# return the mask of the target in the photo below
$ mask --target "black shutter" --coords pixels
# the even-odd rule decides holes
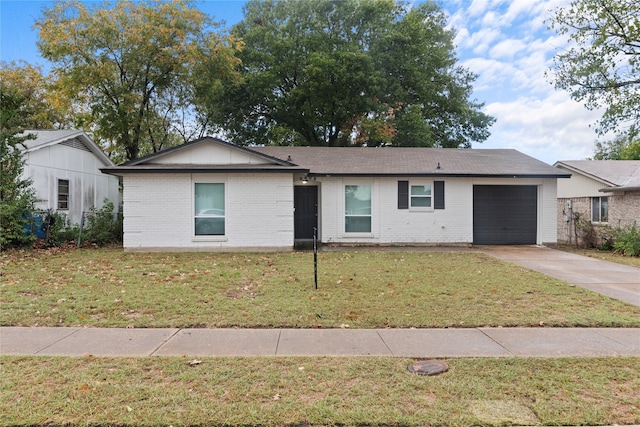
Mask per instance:
[[[398,209],[409,209],[409,181],[398,181]]]
[[[444,181],[434,181],[434,209],[444,209],[445,207],[444,183]]]

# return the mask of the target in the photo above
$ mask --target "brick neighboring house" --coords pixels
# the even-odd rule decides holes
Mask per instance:
[[[640,226],[640,161],[628,160],[582,160],[578,161],[557,161],[554,166],[572,174],[571,179],[559,180],[557,193],[558,201],[558,242],[572,244],[590,244],[590,242],[584,242],[576,225],[576,217],[589,221],[599,233],[597,244],[602,243],[602,233],[607,225],[612,228],[622,228],[629,227],[636,223]]]
[[[556,244],[556,181],[570,174],[514,150],[477,149],[326,147],[242,147],[208,137],[117,166],[101,168],[103,172],[123,177],[124,245],[125,250],[285,250],[307,243],[316,228],[319,241],[324,244],[368,245],[507,244]]]

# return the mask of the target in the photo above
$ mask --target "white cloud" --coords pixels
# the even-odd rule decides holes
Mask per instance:
[[[474,146],[485,148],[513,148],[551,164],[558,160],[581,159],[592,156],[597,136],[593,128],[603,111],[589,111],[581,104],[572,100],[567,92],[555,90],[545,73],[551,69],[553,57],[557,50],[567,46],[566,39],[547,29],[547,22],[553,9],[566,4],[569,0],[478,0],[468,3],[464,1],[445,5],[451,15],[451,24],[459,29],[456,40],[461,65],[478,75],[474,85],[474,96],[481,102],[486,102],[485,112],[498,119],[490,130],[492,135],[488,140]]]
[[[521,40],[515,39],[508,39],[500,42],[494,45],[489,51],[489,56],[496,59],[501,58],[509,60],[509,59],[513,59],[516,55],[520,54],[527,49],[528,45]]]
[[[583,159],[593,155],[594,143],[597,137],[591,125],[600,117],[600,112],[587,111],[582,105],[571,100],[565,92],[554,92],[545,98],[518,98],[509,102],[498,102],[490,104],[485,109],[486,113],[497,118],[497,122],[492,129],[492,136],[482,146],[488,148],[513,148],[551,164],[559,160],[570,160]]]

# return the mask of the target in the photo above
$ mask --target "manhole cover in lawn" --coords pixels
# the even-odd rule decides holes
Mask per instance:
[[[448,371],[449,368],[447,364],[441,361],[433,360],[428,360],[426,361],[422,361],[416,362],[408,366],[409,372],[414,373],[420,375],[436,375]]]

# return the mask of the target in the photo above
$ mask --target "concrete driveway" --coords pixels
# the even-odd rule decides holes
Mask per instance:
[[[640,269],[633,267],[596,259],[540,246],[479,246],[477,249],[489,255],[568,282],[573,284],[640,307]]]

